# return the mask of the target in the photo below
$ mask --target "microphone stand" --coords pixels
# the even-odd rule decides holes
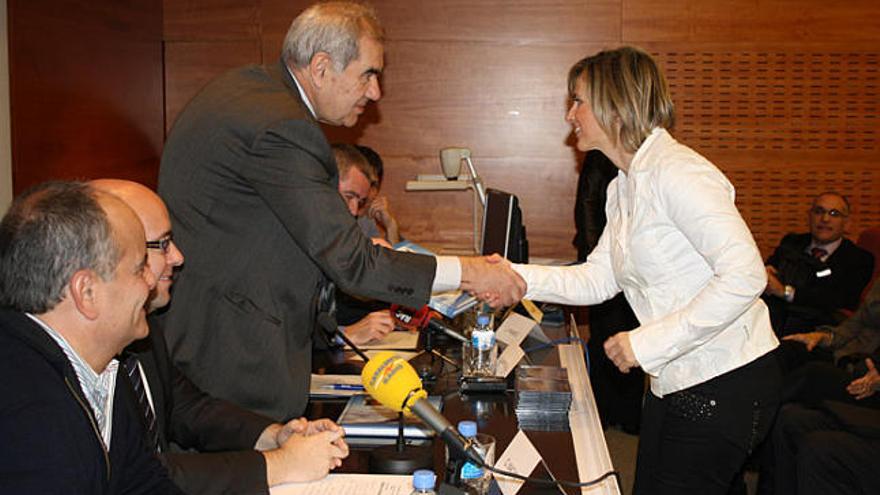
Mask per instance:
[[[435,348],[434,343],[434,339],[437,333],[441,333],[461,342],[467,342],[467,339],[462,336],[457,332],[451,331],[438,326],[432,325],[433,321],[429,319],[424,328],[424,335],[423,350],[418,353],[413,359],[424,354],[430,354],[430,360],[428,369],[423,368],[419,370],[419,375],[422,380],[431,382],[436,381],[436,376],[433,372],[435,361],[435,357],[454,367],[458,368],[462,367],[459,363],[446,356]]]
[[[410,474],[416,470],[424,468],[429,469],[433,467],[433,455],[429,445],[418,447],[406,444],[404,433],[405,419],[402,411],[398,416],[398,433],[395,445],[388,445],[376,448],[371,451],[369,459],[370,473]],[[337,336],[359,356],[367,363],[370,358],[339,329],[334,317],[326,313],[320,313],[318,317],[318,322],[326,331]]]

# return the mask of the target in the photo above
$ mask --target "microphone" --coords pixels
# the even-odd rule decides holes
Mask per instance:
[[[442,333],[461,342],[469,342],[467,338],[451,328],[441,321],[439,314],[431,310],[427,305],[418,310],[415,310],[394,304],[390,308],[393,318],[402,326],[408,329],[420,331],[425,328]]]
[[[338,336],[357,354],[366,362],[369,361],[369,357],[342,332],[339,330],[336,319],[327,312],[322,311],[317,314],[317,323],[329,334]]]
[[[446,444],[479,466],[485,465],[482,455],[473,446],[471,441],[462,437],[449,421],[427,400],[427,392],[422,388],[422,384],[414,368],[406,361],[390,351],[383,351],[367,362],[361,373],[362,382],[367,393],[383,405],[397,412],[402,411],[406,414],[414,414],[440,435]]]

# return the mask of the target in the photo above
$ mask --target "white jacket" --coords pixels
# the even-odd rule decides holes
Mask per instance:
[[[659,397],[703,382],[744,365],[774,349],[779,344],[770,326],[767,307],[759,298],[767,283],[764,265],[752,235],[735,206],[733,186],[713,164],[689,148],[676,142],[663,128],[653,131],[636,153],[627,174],[621,171],[609,185],[606,208],[608,222],[598,244],[584,264],[569,267],[513,266],[528,284],[526,298],[573,305],[596,305],[622,290],[642,325],[628,334],[635,356],[644,371],[650,375],[652,392]]]

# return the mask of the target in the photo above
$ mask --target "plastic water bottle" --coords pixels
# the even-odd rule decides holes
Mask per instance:
[[[471,342],[473,350],[471,372],[476,376],[494,376],[495,372],[497,349],[494,330],[492,329],[490,316],[487,314],[481,314],[477,316],[476,324],[471,333]]]
[[[433,471],[425,469],[417,470],[413,473],[413,490],[410,495],[436,495],[435,488],[436,477]]]
[[[477,466],[468,460],[461,468],[460,477],[463,487],[467,490],[469,494],[480,494],[484,492],[484,476],[483,469]],[[457,428],[460,434],[467,439],[474,441],[477,434],[477,424],[473,421],[465,420],[458,423]]]

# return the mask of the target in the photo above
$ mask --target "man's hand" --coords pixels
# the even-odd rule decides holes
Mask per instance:
[[[765,291],[767,294],[781,298],[784,297],[784,286],[778,277],[778,273],[775,267],[767,264],[766,269],[768,281]]]
[[[400,242],[399,230],[397,221],[390,211],[387,197],[383,196],[378,196],[371,201],[367,214],[385,229],[387,238],[392,245]]]
[[[866,362],[868,370],[866,374],[860,378],[852,381],[847,387],[847,391],[857,400],[861,400],[871,396],[880,388],[880,377],[873,361],[867,357]]]
[[[793,334],[783,337],[783,340],[787,340],[801,342],[806,346],[807,351],[811,351],[818,346],[826,346],[830,344],[831,334],[826,332],[811,332],[807,333]]]
[[[381,339],[394,330],[394,321],[389,310],[379,310],[371,313],[352,325],[345,326],[343,331],[348,338],[356,345],[364,344],[371,341]]]
[[[374,237],[370,239],[373,245],[377,245],[388,249],[393,249],[393,247],[386,239],[379,237]]]
[[[622,373],[628,373],[630,369],[640,366],[632,349],[629,337],[629,332],[621,332],[605,340],[604,347],[607,356],[618,368]]]
[[[526,283],[511,267],[509,262],[497,254],[486,257],[460,257],[462,273],[461,278],[461,288],[482,300],[487,302],[494,308],[511,305],[522,299],[526,292]]]
[[[281,443],[278,439],[281,432],[286,426],[279,423],[273,423],[266,427],[258,438],[254,446],[254,450],[261,451],[265,451],[278,448]]]
[[[264,452],[267,468],[267,482],[270,487],[283,483],[309,481],[320,479],[326,476],[330,470],[334,469],[342,464],[342,460],[348,456],[349,450],[343,438],[344,431],[340,428],[333,431],[322,431],[309,435],[293,434],[278,448]]]
[[[329,419],[323,418],[311,421],[301,417],[290,421],[277,431],[275,441],[279,446],[285,443],[291,435],[296,434],[307,436],[326,431],[338,431],[342,428]]]

